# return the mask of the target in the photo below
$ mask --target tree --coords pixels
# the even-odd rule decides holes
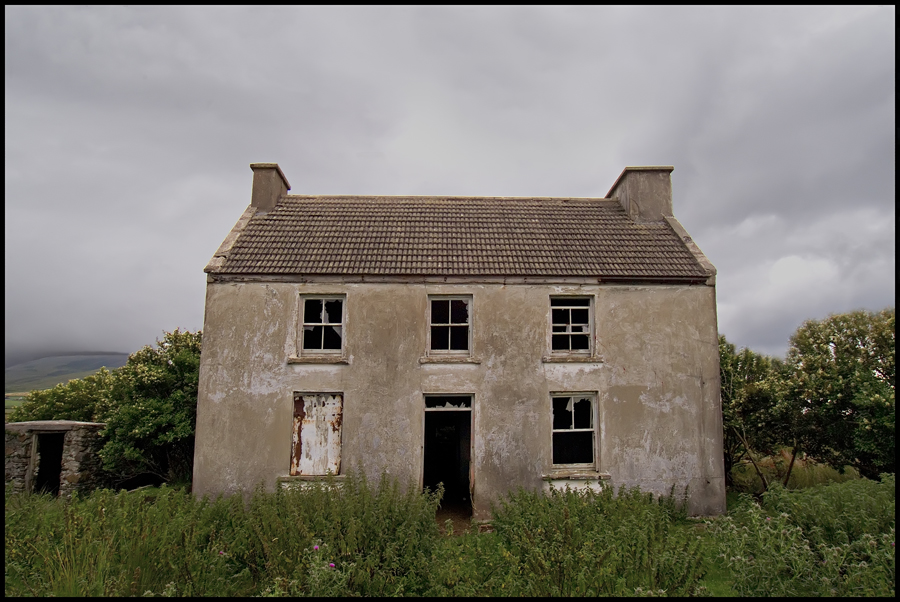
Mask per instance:
[[[21,405],[9,416],[11,421],[38,420],[83,420],[107,423],[100,435],[105,441],[100,453],[104,468],[114,482],[144,473],[152,473],[165,481],[190,481],[192,474],[201,338],[201,333],[177,330],[166,333],[156,347],[146,346],[129,357],[125,366],[111,371],[102,368],[98,373],[43,391],[32,391]]]
[[[125,477],[143,472],[150,472],[167,481],[190,481],[192,475],[201,339],[201,332],[176,331],[166,333],[156,348],[146,346],[130,356],[125,366],[119,368],[113,386],[106,390],[104,418],[107,426],[101,434],[108,439],[100,453],[105,469]]]
[[[765,489],[768,483],[757,464],[753,454],[773,455],[780,446],[782,437],[785,430],[782,417],[776,414],[778,382],[782,368],[781,363],[776,359],[756,353],[746,348],[736,351],[736,347],[720,334],[719,343],[722,410],[723,414],[725,467],[726,482],[730,487],[733,467],[745,456],[750,459]]]
[[[857,311],[830,316],[822,321],[810,320],[802,325],[791,338],[786,364],[787,370],[781,388],[778,412],[790,417],[792,444],[818,460],[841,470],[848,465],[857,469],[864,477],[875,478],[882,472],[894,472],[895,311],[891,308],[878,312]]]

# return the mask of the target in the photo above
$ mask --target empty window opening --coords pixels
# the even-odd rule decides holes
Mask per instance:
[[[308,351],[336,352],[342,350],[343,312],[343,298],[303,298],[303,338],[302,349]]]
[[[552,326],[551,341],[551,347],[554,352],[572,352],[589,353],[591,325],[590,314],[590,298],[559,297],[551,299]]]
[[[456,396],[427,396],[426,401],[424,445],[423,480],[424,489],[435,490],[439,483],[443,483],[445,492],[441,504],[443,510],[449,509],[471,517],[470,466],[471,444],[471,398]]]
[[[37,451],[39,459],[34,485],[34,491],[38,493],[49,493],[55,496],[59,494],[65,433],[46,433],[35,435],[37,439]]]
[[[469,350],[470,326],[470,299],[448,298],[431,298],[430,303],[430,332],[431,336],[430,349],[434,351],[441,351],[464,352]]]
[[[595,459],[594,448],[595,423],[593,397],[587,396],[553,396],[552,401],[552,461],[554,465],[582,465],[593,464]]]
[[[294,393],[294,410],[290,472],[292,476],[303,475],[325,475],[329,472],[340,475],[341,461],[342,393],[326,393],[308,394]]]

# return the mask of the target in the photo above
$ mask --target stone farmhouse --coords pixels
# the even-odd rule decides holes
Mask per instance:
[[[516,488],[636,486],[660,494],[689,487],[689,512],[708,516],[725,511],[725,496],[714,268],[672,214],[671,167],[626,167],[605,198],[539,198],[295,195],[277,163],[254,163],[251,202],[206,268],[207,286],[198,402],[193,490],[199,496],[302,484],[356,468],[377,479],[382,472],[420,487],[446,486],[445,504],[457,504],[479,520],[489,519],[491,504]]]

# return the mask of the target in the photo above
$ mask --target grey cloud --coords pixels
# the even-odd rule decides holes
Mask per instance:
[[[894,296],[894,9],[890,7],[705,8],[507,7],[6,7],[6,350],[133,350],[177,326],[202,326],[203,267],[249,201],[251,161],[278,161],[298,193],[603,196],[625,165],[672,164],[675,214],[719,269],[720,328],[736,343],[779,354],[801,320],[857,307],[879,309]],[[814,296],[771,281],[772,266],[809,265],[835,286]],[[871,228],[880,215],[890,215],[890,226]],[[739,229],[763,223],[750,237]]]

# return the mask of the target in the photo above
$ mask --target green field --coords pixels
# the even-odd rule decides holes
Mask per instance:
[[[110,369],[122,367],[125,363],[129,354],[121,353],[120,354],[76,355],[68,355],[47,357],[15,365],[5,369],[5,393],[28,392],[32,390],[51,388],[58,384],[63,384],[72,379],[82,378],[94,373],[102,367]]]

